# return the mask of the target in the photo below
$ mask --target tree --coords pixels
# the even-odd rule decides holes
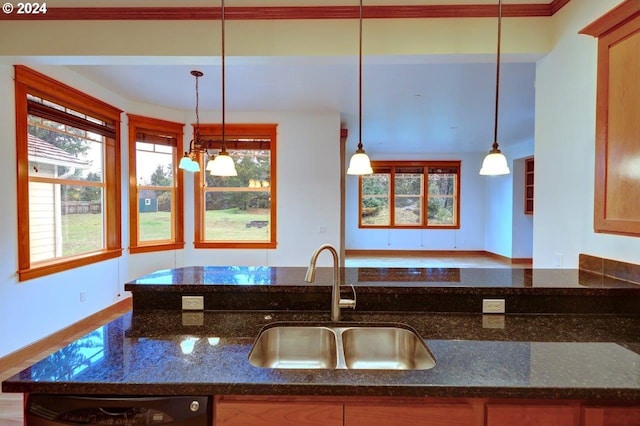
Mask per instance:
[[[52,144],[58,148],[72,155],[79,156],[87,153],[90,147],[89,143],[85,138],[85,131],[35,116],[29,114],[28,119],[28,133],[36,137]]]

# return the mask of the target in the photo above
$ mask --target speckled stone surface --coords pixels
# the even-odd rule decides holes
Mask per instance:
[[[357,294],[359,311],[400,311],[481,313],[482,298],[505,298],[508,313],[553,313],[640,314],[640,285],[581,270],[542,269],[432,268],[347,268],[341,271],[342,282],[353,285]],[[201,267],[197,266],[158,271],[125,284],[125,289],[133,294],[134,311],[181,309],[181,295],[203,295],[206,310],[329,310],[332,268],[318,268],[315,283],[304,283],[305,267],[273,267],[213,266]],[[350,286],[343,286],[344,297],[350,293]]]
[[[328,322],[328,312],[216,312],[138,311],[124,315],[2,383],[3,392],[121,395],[207,395],[226,394],[480,397],[517,398],[546,398],[619,401],[640,401],[640,316],[604,315],[507,315],[497,320],[474,314],[402,313],[369,313],[345,312],[342,319],[349,324],[380,322],[401,322],[415,328],[436,358],[436,366],[428,370],[404,371],[330,370],[283,370],[254,367],[247,361],[253,342],[261,327],[275,321],[303,321],[316,324]]]

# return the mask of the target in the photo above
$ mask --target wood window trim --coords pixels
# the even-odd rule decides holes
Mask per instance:
[[[362,182],[363,176],[359,176],[358,194],[358,229],[418,229],[443,230],[460,229],[460,205],[461,177],[461,161],[457,160],[426,160],[422,161],[371,161],[374,171],[377,169],[389,168],[391,171],[389,198],[390,210],[390,225],[362,225]],[[427,224],[415,225],[398,225],[394,224],[395,195],[394,174],[394,169],[398,167],[422,167],[427,170],[432,167],[453,167],[457,168],[456,190],[456,203],[455,208],[456,224],[452,225],[431,225]],[[428,191],[424,189],[423,194],[422,206],[423,216],[426,216],[428,211]],[[425,217],[422,222],[426,221]],[[425,178],[425,186],[427,182]],[[428,174],[425,170],[425,175]]]
[[[121,232],[121,212],[120,119],[121,110],[25,66],[17,65],[14,67],[15,77],[15,109],[16,131],[18,239],[18,280],[22,281],[37,278],[118,257],[122,255]],[[39,96],[86,114],[113,123],[115,137],[105,139],[105,200],[105,246],[103,250],[70,257],[31,264],[29,213],[29,175],[28,152],[28,109],[27,94]]]
[[[132,114],[127,114],[129,131],[129,215],[130,243],[129,252],[133,254],[170,250],[184,249],[184,209],[183,172],[177,167],[181,154],[184,124]],[[175,219],[172,224],[174,237],[172,241],[166,241],[158,242],[154,241],[139,243],[138,226],[137,172],[137,160],[136,151],[137,134],[142,130],[150,132],[166,133],[176,138],[176,151],[173,158],[174,191],[175,197],[173,202]]]
[[[201,172],[194,173],[194,247],[206,249],[273,249],[277,248],[276,232],[277,228],[277,180],[276,176],[277,166],[277,124],[248,123],[250,124],[225,124],[225,136],[266,137],[270,139],[271,163],[271,183],[270,187],[271,195],[270,241],[224,241],[218,242],[204,240],[204,233],[204,193],[202,189],[204,185],[204,177]],[[222,124],[200,124],[200,135],[222,135]],[[198,159],[202,170],[204,170],[203,155],[199,155]],[[189,145],[185,144],[186,151]]]
[[[609,113],[610,97],[609,85],[610,63],[610,48],[621,43],[632,35],[636,38],[640,32],[640,3],[634,0],[627,0],[616,7],[583,29],[578,33],[589,35],[598,38],[597,78],[595,165],[594,200],[594,232],[599,233],[605,233],[634,236],[640,236],[640,220],[633,218],[614,218],[608,214],[611,210],[607,200],[607,193],[610,180],[609,171],[609,155],[610,149],[619,148],[609,138],[609,125],[611,117]],[[634,196],[620,198],[621,202],[630,202]],[[628,115],[635,116],[639,111],[628,110]],[[636,99],[636,109],[640,109],[640,99]],[[640,196],[640,188],[634,191],[636,197]]]

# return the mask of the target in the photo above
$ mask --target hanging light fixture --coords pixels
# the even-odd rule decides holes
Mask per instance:
[[[498,9],[498,31],[497,54],[496,80],[495,97],[494,135],[494,141],[491,150],[484,159],[480,172],[480,175],[502,175],[510,173],[506,157],[501,152],[497,141],[498,129],[499,94],[500,64],[501,40],[502,1],[502,0],[499,0]]]
[[[233,160],[226,150],[225,137],[225,107],[226,103],[225,90],[225,13],[224,0],[221,0],[221,37],[222,43],[221,62],[221,83],[222,113],[222,148],[211,164],[211,167],[207,166],[207,171],[208,169],[213,176],[237,176],[235,165]]]
[[[199,79],[204,74],[200,71],[194,70],[190,72],[196,79],[195,89],[196,95],[196,122],[194,139],[190,143],[189,151],[185,153],[178,166],[181,169],[192,172],[200,172],[200,167],[197,153],[207,153],[209,159],[206,166],[206,170],[212,175],[217,176],[237,176],[237,172],[233,160],[226,150],[225,137],[225,31],[224,0],[221,0],[221,28],[222,50],[221,54],[222,62],[221,70],[222,76],[221,80],[222,82],[222,143],[221,150],[217,156],[209,154],[210,147],[217,142],[209,139],[205,140],[200,137],[199,110],[199,92],[198,87]]]
[[[200,128],[199,123],[199,78],[203,76],[202,72],[198,70],[193,70],[189,73],[195,77],[195,84],[196,104],[195,108],[196,116],[196,123],[194,139],[190,141],[189,151],[184,153],[184,155],[179,163],[179,169],[191,172],[200,172],[200,167],[199,162],[196,154],[204,150],[205,143],[201,140],[199,132]]]
[[[362,32],[363,10],[363,2],[360,0],[359,25],[359,134],[358,132],[359,141],[356,152],[352,156],[347,170],[347,174],[352,175],[365,175],[373,173],[369,157],[364,151],[362,141]]]

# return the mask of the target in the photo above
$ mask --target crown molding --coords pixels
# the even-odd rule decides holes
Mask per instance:
[[[30,21],[61,20],[69,21],[78,20],[221,20],[221,7],[50,7],[45,14],[0,14],[0,20],[26,20]],[[274,7],[225,7],[225,20],[252,20],[359,19],[359,6],[276,6]],[[498,5],[431,5],[363,6],[363,17],[373,19],[418,18],[464,18],[497,17]],[[503,5],[503,17],[551,17],[571,0],[554,0],[548,4],[521,4]]]

